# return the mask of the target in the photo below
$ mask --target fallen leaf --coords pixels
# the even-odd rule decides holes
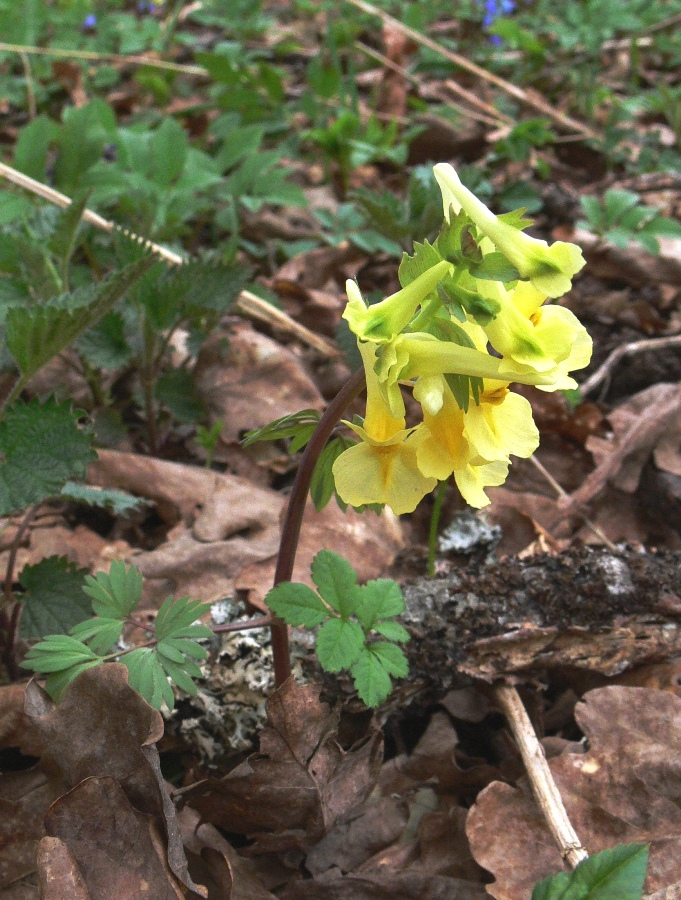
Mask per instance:
[[[58,838],[46,836],[39,843],[37,853],[37,867],[40,884],[40,893],[43,900],[91,900],[91,896],[80,872],[77,863],[66,844]]]
[[[341,746],[338,735],[338,714],[319,701],[320,687],[312,685],[299,686],[290,678],[267,702],[268,724],[260,734],[260,750],[222,779],[207,779],[179,792],[184,802],[200,813],[203,820],[225,828],[232,833],[248,835],[256,841],[256,852],[304,847],[316,842],[339,820],[364,801],[376,783],[382,751],[382,734],[371,725],[364,737],[347,749]]]
[[[575,708],[575,719],[586,736],[589,750],[583,754],[563,753],[548,762],[571,821],[584,846],[591,854],[620,843],[641,842],[650,844],[650,857],[645,887],[648,892],[661,890],[679,881],[681,869],[681,700],[672,693],[650,689],[611,686],[590,691]],[[526,900],[535,882],[563,869],[562,859],[523,778],[520,789],[494,782],[479,796],[467,819],[467,832],[475,860],[495,876],[495,882],[486,889],[496,900]]]

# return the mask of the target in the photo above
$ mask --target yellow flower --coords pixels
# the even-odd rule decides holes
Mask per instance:
[[[437,480],[422,473],[417,464],[417,447],[426,434],[422,427],[407,430],[404,418],[393,416],[382,397],[374,371],[375,349],[371,343],[359,343],[367,380],[367,405],[364,426],[360,427],[349,422],[345,423],[361,438],[361,442],[343,452],[333,464],[333,474],[337,492],[343,501],[353,506],[369,504],[386,504],[398,515],[413,511],[423,497],[434,489]]]
[[[405,327],[413,317],[418,307],[434,289],[451,267],[450,263],[443,260],[424,272],[406,287],[380,302],[370,306],[366,305],[355,281],[347,280],[346,287],[348,301],[343,316],[348,322],[351,330],[361,341],[371,341],[375,343],[385,343],[396,337]]]
[[[468,440],[466,432],[466,415],[462,412],[449,388],[444,384],[442,407],[436,415],[432,415],[424,408],[424,425],[429,435],[419,441],[416,453],[419,467],[424,474],[443,482],[452,475],[462,496],[472,507],[479,508],[490,503],[484,492],[485,487],[501,485],[508,475],[508,458],[485,460],[480,456],[475,446]]]
[[[502,283],[478,280],[480,293],[492,299],[501,307],[494,319],[483,327],[491,344],[503,357],[500,368],[504,373],[503,380],[525,383],[528,373],[536,372],[543,377],[534,383],[541,389],[547,391],[574,388],[578,385],[567,373],[586,367],[591,357],[592,342],[586,330],[573,313],[563,307],[543,304],[545,297],[528,282],[519,282],[513,290],[507,291]]]
[[[524,397],[510,391],[507,384],[485,381],[479,404],[471,403],[468,410],[464,415],[463,433],[468,442],[472,452],[486,461],[508,460],[509,455],[528,458],[532,455],[539,445],[539,433],[533,419],[531,405]]]
[[[451,207],[456,214],[462,208],[480,230],[515,267],[523,279],[529,279],[534,287],[549,297],[558,298],[570,289],[572,276],[581,270],[585,263],[580,247],[564,242],[556,242],[550,246],[544,241],[532,238],[509,224],[498,219],[479,199],[462,184],[452,166],[448,164],[437,164],[433,170],[442,193],[445,217],[448,221]]]

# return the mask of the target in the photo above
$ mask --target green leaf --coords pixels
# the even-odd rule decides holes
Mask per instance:
[[[95,577],[87,576],[85,580],[86,584],[84,590],[87,595],[92,598],[92,607],[96,615],[105,618],[126,618],[140,602],[143,584],[143,578],[133,565],[126,569],[124,561],[117,560],[111,563],[110,573],[98,572]]]
[[[30,648],[24,660],[20,663],[21,667],[43,673],[60,672],[72,666],[86,662],[101,662],[101,658],[83,643],[68,635],[48,635],[42,641]]]
[[[137,497],[125,491],[116,489],[105,489],[69,481],[64,486],[59,495],[70,500],[109,510],[117,516],[125,515],[141,508],[150,502],[144,498]]]
[[[289,624],[295,626],[314,627],[320,624],[329,616],[329,610],[314,591],[309,586],[300,583],[282,582],[270,590],[265,598],[265,603],[274,614]]]
[[[561,872],[537,884],[532,892],[532,900],[641,900],[648,858],[648,846],[634,843],[627,845],[619,845],[596,854],[583,861],[570,873]]]
[[[26,381],[33,376],[42,366],[90,328],[121,299],[128,290],[154,262],[154,257],[148,256],[130,265],[100,282],[74,291],[39,305],[28,307],[15,307],[8,312],[6,326],[6,344]]]
[[[364,635],[360,626],[354,621],[343,619],[334,618],[328,620],[321,626],[317,635],[316,646],[316,652],[320,664],[325,671],[334,672],[350,668],[356,661],[364,645]]]
[[[124,320],[118,311],[111,311],[102,317],[98,323],[83,334],[76,342],[76,349],[95,368],[106,370],[118,369],[128,364],[133,356],[133,351],[126,337]]]
[[[170,710],[174,705],[174,696],[166,674],[162,666],[157,653],[152,648],[139,648],[126,654],[122,655],[120,660],[129,670],[129,684],[153,707],[160,710],[164,701]]]
[[[5,515],[58,494],[69,479],[84,477],[87,465],[96,457],[91,447],[91,435],[78,427],[77,418],[69,403],[59,404],[51,397],[42,406],[37,398],[28,403],[18,402],[6,410],[0,425],[0,453],[3,457],[0,463],[0,515]]]
[[[399,585],[393,579],[376,579],[359,588],[360,600],[356,615],[366,632],[376,627],[377,621],[401,614],[405,609],[405,603],[402,591]]]
[[[327,505],[335,491],[335,482],[332,471],[334,462],[343,452],[355,443],[343,437],[338,437],[331,440],[321,452],[314,469],[310,487],[310,495],[316,510],[319,511]]]
[[[470,271],[475,278],[496,281],[500,281],[506,283],[518,280],[520,276],[519,272],[512,264],[508,262],[503,254],[499,252],[493,252],[485,255],[481,263],[476,265],[471,265]]]
[[[271,441],[289,438],[294,438],[303,430],[307,430],[311,426],[315,427],[320,418],[320,413],[313,409],[305,409],[295,413],[284,416],[258,429],[248,431],[243,439],[242,444],[246,447],[260,441]]]
[[[167,638],[182,637],[211,638],[213,633],[207,626],[191,624],[210,609],[210,604],[195,600],[191,600],[187,597],[176,599],[170,597],[165,600],[157,614],[155,625],[156,639],[160,641]]]
[[[61,210],[57,224],[49,243],[49,249],[57,258],[60,262],[63,270],[65,270],[76,247],[79,229],[81,224],[82,216],[87,204],[89,192],[80,192],[65,209]]]
[[[155,183],[164,187],[168,187],[178,179],[184,168],[187,156],[188,144],[188,137],[181,125],[174,119],[169,117],[164,120],[151,136],[149,143],[149,151],[154,161],[153,176]]]
[[[44,182],[46,178],[46,168],[49,149],[51,144],[57,137],[59,133],[59,126],[50,118],[43,114],[20,130],[14,152],[14,167],[33,178]]]
[[[427,241],[422,244],[417,242],[414,243],[414,254],[410,257],[404,252],[398,271],[398,277],[402,287],[406,287],[419,276],[438,263],[442,261],[442,256],[435,247]]]
[[[73,665],[63,670],[51,673],[46,677],[45,688],[47,692],[55,701],[59,700],[61,695],[67,686],[79,675],[87,669],[94,667],[103,663],[102,659],[98,657],[96,659],[81,662]]]
[[[335,552],[327,550],[320,550],[314,558],[311,567],[312,578],[323,600],[335,610],[339,612],[342,618],[348,618],[357,608],[360,598],[356,572],[345,558]]]
[[[185,368],[167,369],[158,379],[154,388],[155,396],[171,413],[178,422],[190,424],[195,424],[206,416],[206,409],[190,374]]]
[[[49,634],[65,634],[74,626],[91,615],[90,601],[83,591],[86,569],[80,569],[65,557],[50,556],[43,559],[35,565],[28,565],[23,568],[19,576],[19,581],[25,592],[21,599],[23,606],[20,629],[21,636],[28,639],[42,638]]]
[[[387,672],[394,677],[406,677],[409,669],[407,658],[401,648],[392,643],[382,641],[371,644],[369,648],[374,655],[378,658]]]
[[[120,638],[124,623],[122,619],[105,617],[94,617],[75,625],[70,632],[71,636],[89,645],[96,654],[106,654]]]
[[[376,622],[373,628],[374,631],[394,642],[407,643],[411,638],[409,632],[403,626],[396,622],[388,620]]]
[[[391,679],[382,662],[373,651],[373,645],[363,648],[351,669],[351,674],[360,698],[370,708],[376,707],[388,697],[392,689]]]

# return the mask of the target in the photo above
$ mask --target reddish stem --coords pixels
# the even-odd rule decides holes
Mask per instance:
[[[329,405],[319,421],[302,457],[292,488],[283,526],[274,580],[274,585],[291,580],[305,507],[314,469],[320,454],[348,406],[361,392],[365,385],[365,371],[361,367],[353,375]],[[271,630],[275,683],[278,688],[290,677],[291,671],[288,632],[288,628],[284,621],[278,618],[272,618]]]

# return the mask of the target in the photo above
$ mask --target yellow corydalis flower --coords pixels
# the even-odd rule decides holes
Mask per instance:
[[[418,307],[434,289],[451,267],[449,263],[443,260],[430,268],[404,288],[380,302],[370,306],[366,306],[356,282],[348,279],[346,286],[348,301],[343,316],[347,321],[352,332],[362,341],[370,341],[376,343],[385,343],[395,338],[407,325],[413,317]]]
[[[532,285],[546,296],[556,299],[570,290],[572,277],[586,265],[581,250],[577,245],[564,242],[556,242],[550,246],[544,241],[533,238],[499,219],[470,191],[462,184],[454,168],[448,164],[437,164],[433,171],[442,193],[445,217],[448,221],[452,206],[457,213],[462,208],[480,230],[515,267],[522,278],[531,281]]]
[[[420,440],[426,435],[421,426],[415,429],[406,429],[404,418],[393,416],[382,396],[374,370],[375,360],[375,349],[372,344],[359,342],[365,369],[367,384],[367,406],[363,427],[344,422],[361,438],[361,442],[343,452],[334,462],[333,475],[337,493],[345,503],[355,506],[370,504],[386,504],[398,515],[414,511],[420,500],[436,486],[435,478],[424,475],[418,466],[416,453]]]

